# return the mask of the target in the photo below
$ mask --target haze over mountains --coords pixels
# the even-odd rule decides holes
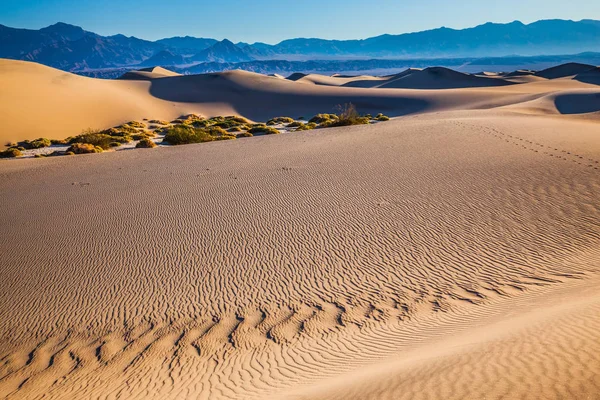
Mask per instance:
[[[421,32],[396,35],[383,35],[362,40],[289,39],[274,45],[259,43],[250,44],[240,43],[235,44],[228,40],[219,41],[210,38],[176,37],[150,41],[122,35],[102,36],[69,24],[59,23],[37,30],[10,28],[0,24],[0,58],[32,61],[69,71],[78,71],[139,66],[188,66],[204,63],[235,63],[259,60],[328,60],[374,58],[445,58],[468,57],[501,57],[509,55],[533,56],[542,55],[570,54],[600,51],[600,21],[590,20],[575,21],[565,20],[546,20],[527,24],[516,21],[508,24],[487,23],[473,28],[458,30],[443,27]]]

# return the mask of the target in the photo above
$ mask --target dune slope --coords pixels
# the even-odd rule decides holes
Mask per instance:
[[[560,117],[560,126],[547,137],[544,124],[555,126],[553,118],[485,110],[417,114],[374,126],[339,128],[154,150],[4,162],[0,164],[2,269],[0,275],[0,397],[21,398],[125,397],[130,398],[396,398],[400,395],[412,398],[522,397],[542,386],[545,399],[594,394],[600,381],[597,353],[599,317],[597,291],[600,261],[600,141],[597,122]]]

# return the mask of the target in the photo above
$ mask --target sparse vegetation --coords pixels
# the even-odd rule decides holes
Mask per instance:
[[[119,136],[112,136],[101,132],[101,131],[88,130],[83,133],[71,139],[70,144],[78,143],[85,144],[89,144],[95,147],[98,147],[104,150],[111,148],[113,143],[117,143],[121,144],[130,142],[132,137],[126,136],[123,137]],[[77,153],[76,151],[73,152]]]
[[[264,125],[260,126],[261,125],[253,127],[247,131],[250,133],[254,135],[259,134],[265,135],[276,134],[280,134],[279,130],[275,129],[275,128]]]
[[[338,106],[338,113],[335,119],[331,119],[320,124],[320,127],[335,127],[356,125],[369,124],[371,120],[367,117],[361,117],[352,103],[348,103],[342,106]]]
[[[67,150],[67,154],[70,152],[74,154],[81,154],[96,153],[100,153],[104,150],[100,147],[89,143],[73,143]]]
[[[390,119],[389,117],[381,113],[378,113],[373,119],[377,120],[378,121],[384,122],[385,121],[389,121]]]
[[[218,140],[225,140],[236,139],[235,135],[231,134],[219,127],[197,128],[186,125],[176,125],[166,129],[165,136],[163,140],[165,142],[172,145],[176,145],[207,142]]]
[[[21,151],[15,148],[10,148],[3,151],[0,151],[0,158],[11,158],[20,157],[23,155]]]
[[[41,138],[14,143],[8,143],[9,149],[0,152],[0,157],[6,158],[23,156],[23,151],[47,147],[53,145],[71,145],[66,151],[55,151],[51,153],[41,153],[35,154],[36,158],[52,156],[92,153],[97,153],[121,146],[134,140],[138,141],[135,148],[149,148],[156,147],[156,143],[152,140],[157,134],[164,135],[163,143],[174,145],[214,141],[274,134],[281,132],[272,125],[283,125],[296,131],[302,131],[320,128],[363,124],[367,124],[371,121],[388,121],[390,118],[381,113],[374,117],[370,115],[360,116],[353,104],[339,105],[337,114],[317,114],[306,123],[287,117],[276,117],[269,120],[265,123],[252,123],[243,117],[235,116],[218,116],[207,119],[194,113],[182,116],[170,123],[163,120],[145,120],[148,124],[136,121],[131,121],[121,125],[102,130],[95,130],[89,129],[76,136],[67,138],[62,140]]]
[[[303,131],[315,129],[317,126],[317,124],[313,122],[310,122],[306,124],[303,124],[296,129],[294,130],[297,131]]]
[[[271,119],[265,124],[269,125],[284,124],[293,123],[294,121],[294,119],[289,117],[276,117]]]
[[[338,116],[335,114],[317,114],[308,121],[311,123],[321,124],[324,123],[329,122],[333,120],[337,120]]]
[[[147,138],[145,138],[141,140],[136,144],[136,148],[153,148],[157,146],[155,142]]]

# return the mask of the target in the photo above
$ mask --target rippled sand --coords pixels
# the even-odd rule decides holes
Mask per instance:
[[[560,93],[533,96],[518,108],[509,105],[489,110],[441,111],[408,115],[378,125],[327,129],[186,146],[0,162],[0,397],[21,398],[378,399],[563,398],[594,399],[600,390],[600,128],[596,112],[579,116],[545,115]]]

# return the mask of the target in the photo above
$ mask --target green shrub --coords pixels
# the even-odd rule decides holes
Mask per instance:
[[[374,119],[378,121],[389,121],[390,119],[389,117],[381,113],[379,113]]]
[[[141,140],[136,144],[136,148],[153,148],[157,146],[155,142],[147,138],[145,138]]]
[[[68,140],[66,139],[52,139],[50,140],[52,145],[63,145],[68,144]]]
[[[38,138],[38,139],[31,141],[30,144],[31,148],[36,149],[50,146],[52,144],[50,140],[46,138]]]
[[[229,127],[228,132],[240,132],[244,130],[239,126],[234,126],[230,128]]]
[[[303,124],[296,129],[295,131],[303,131],[315,129],[317,126],[317,124],[313,122],[310,122],[306,124]]]
[[[291,128],[296,127],[300,127],[304,125],[304,123],[299,121],[294,121],[286,125],[286,127]]]
[[[131,121],[127,123],[122,125],[123,126],[128,126],[134,128],[144,129],[146,128],[146,124],[136,121]]]
[[[23,155],[21,151],[15,148],[9,148],[9,149],[2,151],[0,151],[0,158],[11,158],[20,157]]]
[[[241,124],[248,124],[250,123],[246,118],[238,116],[226,116],[225,119],[227,120],[231,120],[237,122]]]
[[[271,119],[265,124],[270,125],[281,124],[285,124],[294,122],[293,118],[287,117],[276,117]]]
[[[250,133],[254,135],[257,134],[269,135],[270,134],[279,134],[280,132],[276,129],[271,127],[265,126],[256,126],[248,130],[248,133]]]
[[[89,143],[74,143],[67,149],[67,153],[71,152],[74,154],[101,153],[104,150],[100,147]]]
[[[336,115],[337,119],[330,119],[329,121],[325,121],[320,124],[320,127],[326,128],[329,127],[335,127],[355,125],[368,124],[370,123],[370,119],[367,117],[361,117],[352,103],[348,103],[343,106],[338,106],[338,114]]]
[[[152,124],[163,125],[168,125],[169,123],[168,121],[162,120],[152,119],[154,120],[147,121]]]
[[[112,142],[108,145],[111,147],[117,147],[121,146],[121,143],[117,142]]]
[[[243,133],[239,133],[235,136],[238,138],[251,137],[255,136],[251,133],[247,132],[241,132]]]
[[[163,141],[172,145],[176,145],[207,142],[217,140],[224,140],[235,139],[235,136],[218,127],[196,128],[186,125],[178,125],[167,128]]]
[[[317,114],[309,120],[309,122],[319,124],[323,124],[321,123],[327,122],[338,119],[338,116],[335,114]]]
[[[77,136],[73,138],[70,142],[71,144],[78,143],[83,144],[87,144],[91,145],[95,147],[99,147],[105,150],[110,148],[112,142],[117,142],[126,141],[130,138],[122,138],[120,141],[118,136],[112,136],[102,133],[95,133],[98,131],[88,131],[87,132]],[[76,151],[73,152],[77,153]]]

